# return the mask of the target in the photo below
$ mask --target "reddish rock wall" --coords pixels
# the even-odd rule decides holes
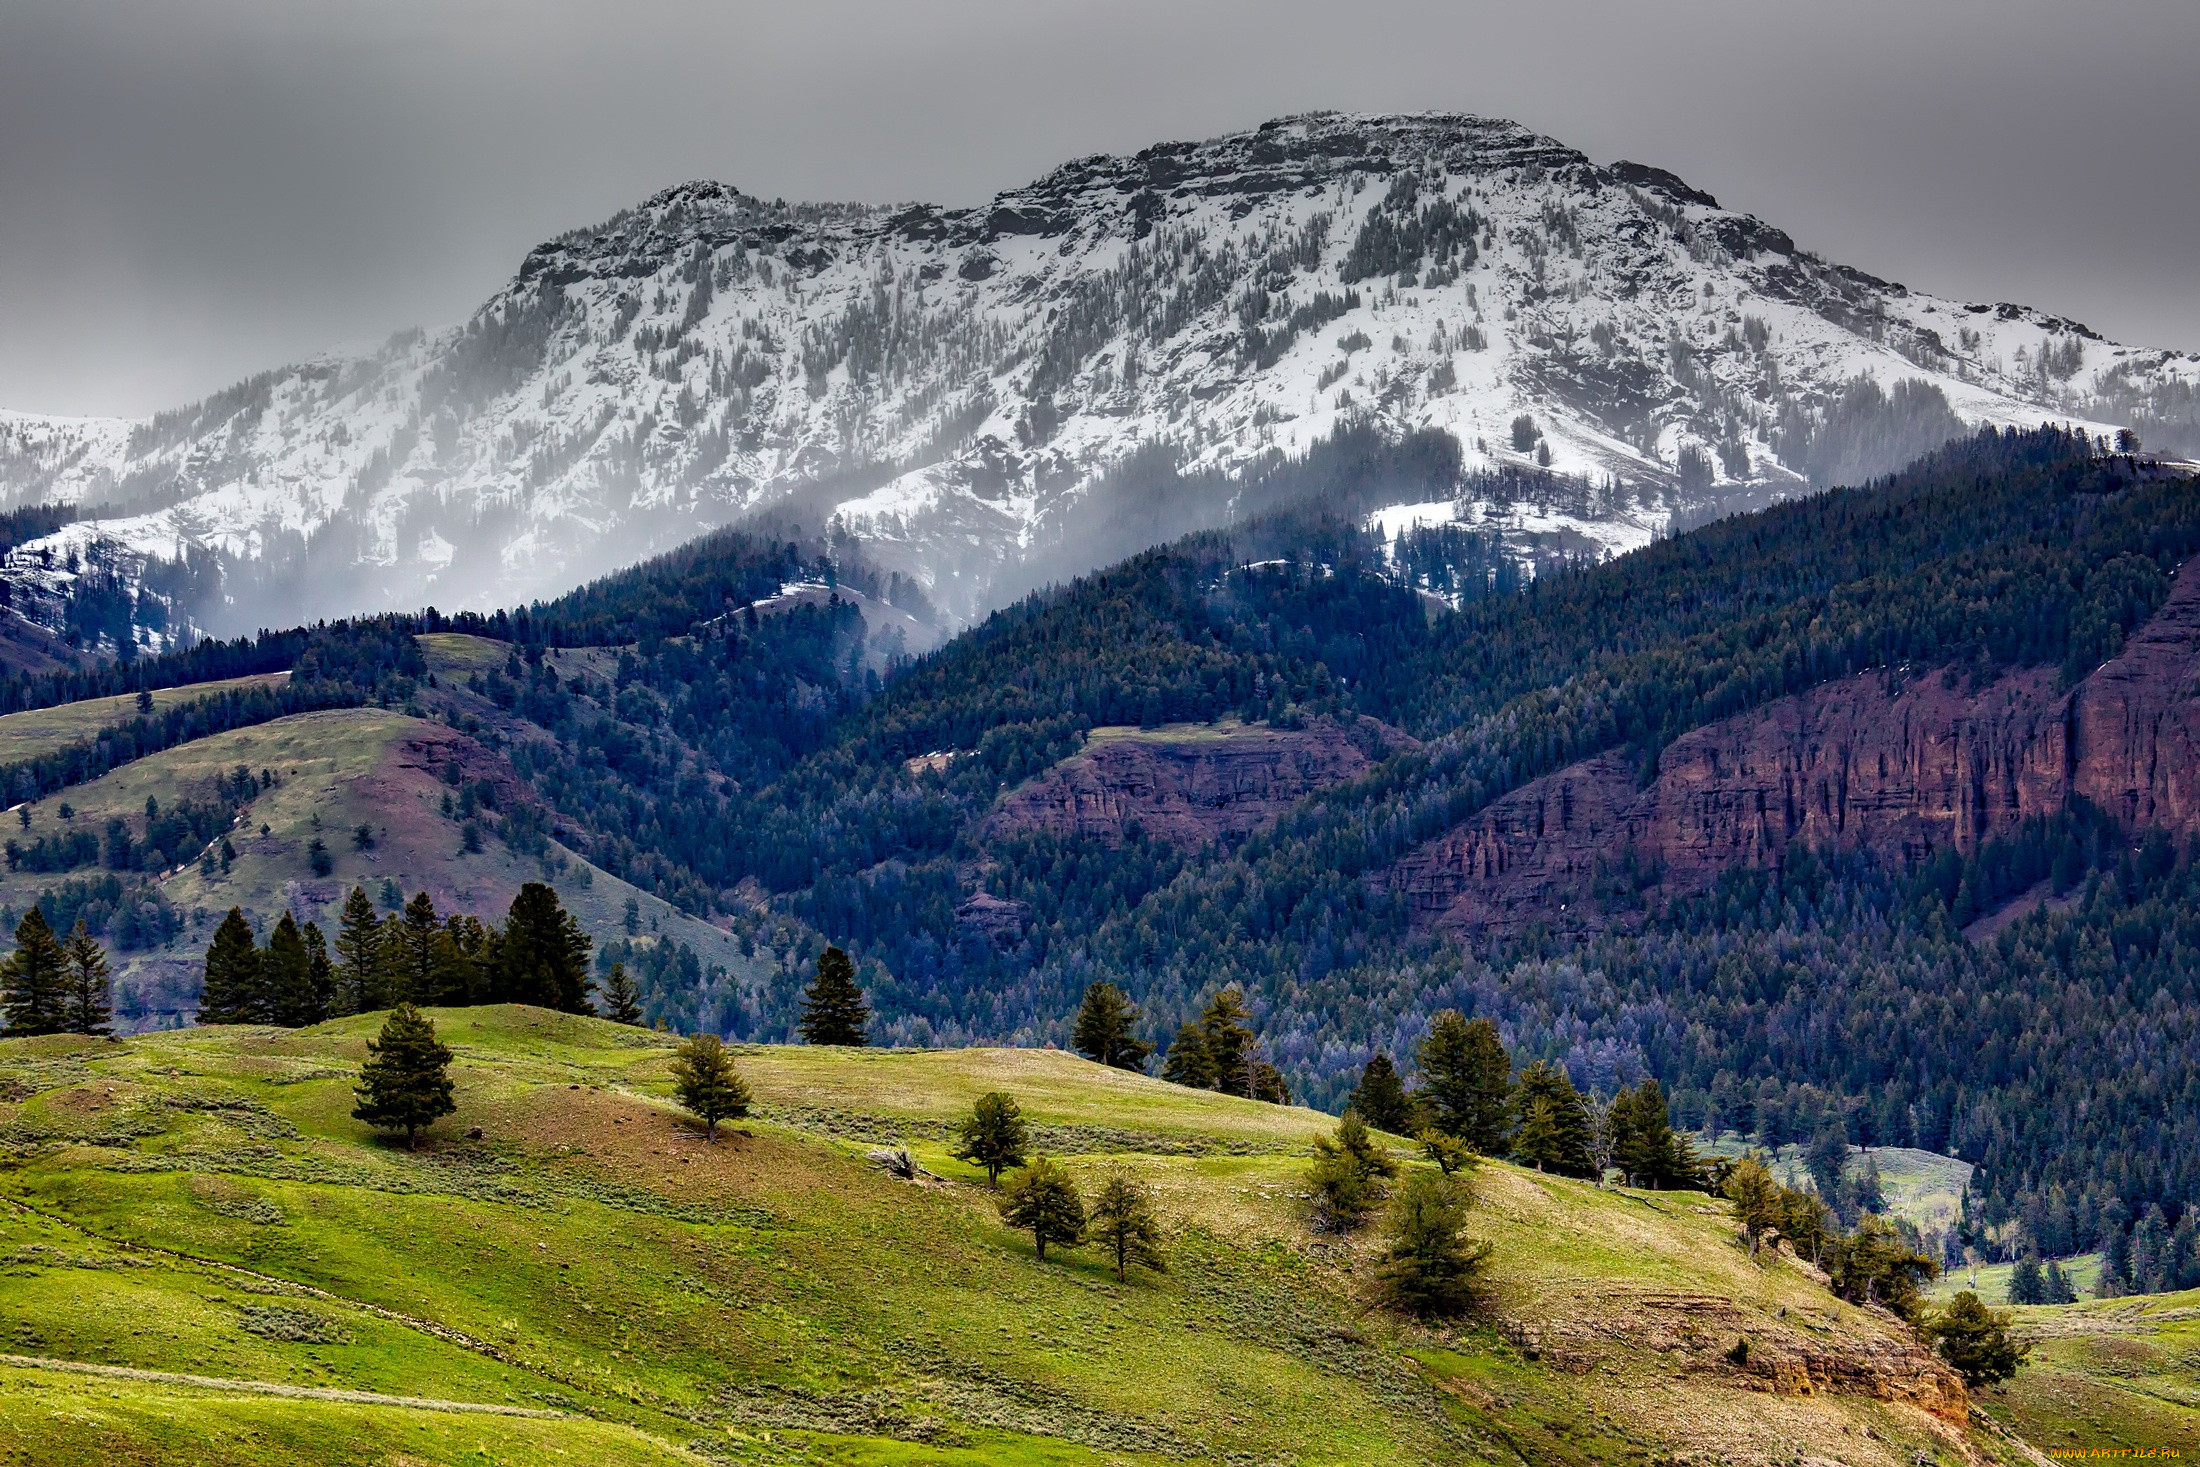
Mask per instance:
[[[1914,858],[1948,846],[1964,851],[2080,794],[2123,821],[2189,832],[2200,822],[2200,561],[2183,569],[2163,610],[2129,639],[2123,652],[2067,695],[2058,693],[2054,671],[2034,668],[1978,686],[1935,672],[1903,678],[1882,671],[1850,677],[1695,731],[1669,745],[1646,789],[1626,757],[1608,753],[1532,782],[1403,859],[1389,874],[1422,924],[1456,932],[1508,931],[1537,920],[1559,930],[1585,930],[1608,917],[1602,894],[1629,870],[1654,872],[1663,895],[1703,890],[1728,868],[1772,863],[1792,843]]]
[[[1226,724],[1155,730],[1095,730],[1083,750],[1005,796],[985,824],[987,836],[1040,830],[1118,845],[1134,823],[1150,836],[1192,851],[1216,840],[1242,837],[1299,799],[1352,778],[1387,753],[1413,744],[1406,736],[1371,719],[1354,722],[1314,721],[1296,730]]]

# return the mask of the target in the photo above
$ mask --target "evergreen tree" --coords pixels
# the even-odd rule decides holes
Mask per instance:
[[[270,1016],[261,982],[261,963],[253,935],[239,908],[232,907],[217,929],[206,954],[203,986],[196,1019],[199,1024],[238,1024],[268,1022]]]
[[[2048,1260],[2040,1302],[2047,1304],[2068,1304],[2077,1302],[2077,1295],[2074,1287],[2056,1260]]]
[[[1000,1172],[1024,1165],[1029,1132],[1016,1101],[1004,1092],[994,1091],[980,1097],[972,1114],[958,1126],[959,1141],[954,1155],[981,1167],[987,1174],[989,1187],[997,1188]]]
[[[609,1021],[624,1025],[639,1026],[643,1024],[643,1013],[640,1004],[638,991],[623,962],[613,962],[604,986],[602,1016]]]
[[[1088,985],[1073,1029],[1073,1045],[1083,1055],[1104,1065],[1142,1073],[1154,1046],[1136,1036],[1133,1030],[1143,1015],[1115,984],[1102,981]]]
[[[66,965],[64,1021],[67,1031],[86,1036],[111,1035],[112,995],[110,968],[105,952],[80,917],[64,949]]]
[[[1700,1186],[1700,1171],[1687,1138],[1671,1130],[1667,1101],[1657,1081],[1653,1077],[1615,1097],[1610,1110],[1612,1160],[1630,1185],[1659,1190]]]
[[[1858,1212],[1852,1190],[1846,1182],[1846,1166],[1850,1147],[1845,1130],[1837,1123],[1828,1123],[1819,1130],[1805,1153],[1805,1164],[1818,1194],[1846,1225],[1856,1220]]]
[[[1317,1139],[1307,1178],[1313,1197],[1313,1221],[1319,1230],[1335,1233],[1354,1231],[1381,1199],[1383,1182],[1396,1175],[1396,1165],[1372,1136],[1356,1111],[1345,1110],[1334,1135]]]
[[[1378,1271],[1384,1297],[1391,1306],[1420,1317],[1450,1317],[1464,1312],[1471,1302],[1473,1287],[1490,1254],[1488,1245],[1469,1241],[1460,1236],[1467,1195],[1459,1183],[1446,1175],[1419,1172],[1404,1185],[1390,1207],[1393,1235]]]
[[[1798,1257],[1809,1257],[1815,1264],[1820,1260],[1827,1244],[1837,1239],[1831,1211],[1813,1190],[1801,1188],[1780,1187],[1777,1191],[1775,1210],[1778,1232],[1790,1245]]]
[[[1258,1072],[1257,1041],[1248,1021],[1253,1017],[1245,1006],[1242,993],[1235,986],[1223,988],[1212,997],[1200,1019],[1200,1036],[1213,1086],[1226,1093],[1249,1096],[1255,1093]]]
[[[1134,1264],[1159,1272],[1166,1272],[1166,1261],[1162,1252],[1160,1226],[1150,1188],[1120,1171],[1109,1179],[1096,1198],[1090,1214],[1090,1236],[1112,1256],[1120,1282],[1127,1282],[1127,1268]]]
[[[1170,1082],[1196,1089],[1213,1089],[1215,1084],[1215,1070],[1207,1054],[1202,1033],[1196,1022],[1187,1022],[1179,1028],[1167,1051],[1164,1061],[1163,1078]]]
[[[313,988],[310,958],[301,930],[291,913],[286,911],[277,923],[260,958],[260,986],[270,1005],[268,1021],[287,1027],[301,1027],[319,1021]]]
[[[1444,1010],[1436,1016],[1416,1055],[1432,1124],[1486,1155],[1504,1155],[1510,1132],[1511,1060],[1493,1023],[1485,1018],[1468,1021],[1455,1010]]]
[[[2095,1298],[2121,1297],[2132,1291],[2129,1273],[2129,1240],[2124,1225],[2125,1212],[2121,1200],[2111,1202],[2108,1217],[2104,1220],[2099,1247],[2100,1263],[2094,1288]]]
[[[456,1110],[448,1070],[452,1052],[437,1039],[433,1023],[408,1002],[394,1007],[376,1039],[368,1042],[353,1117],[379,1128],[404,1130],[408,1150],[415,1148],[419,1129]]]
[[[1432,1127],[1421,1129],[1417,1139],[1427,1159],[1438,1167],[1441,1174],[1447,1177],[1470,1171],[1478,1164],[1479,1155],[1462,1141]]]
[[[593,985],[587,970],[592,941],[569,912],[563,909],[554,890],[545,883],[525,882],[511,906],[500,946],[496,995],[500,1001],[533,1004],[570,1013],[590,1013],[587,991]]]
[[[715,1033],[701,1032],[683,1041],[671,1064],[676,1096],[683,1108],[706,1123],[706,1139],[715,1141],[715,1125],[720,1120],[746,1117],[752,1095],[731,1054]]]
[[[395,939],[384,950],[385,967],[395,998],[418,1005],[440,1004],[444,996],[437,991],[435,939],[441,926],[431,895],[423,889],[407,902],[389,936]]]
[[[999,1211],[1006,1225],[1032,1233],[1038,1259],[1043,1262],[1049,1244],[1072,1247],[1083,1241],[1087,1217],[1081,1195],[1067,1172],[1050,1159],[1040,1156],[1019,1172],[1000,1196]]]
[[[1722,1190],[1734,1207],[1737,1221],[1741,1223],[1748,1241],[1749,1253],[1753,1259],[1764,1239],[1777,1233],[1781,1222],[1781,1190],[1759,1152],[1746,1155],[1730,1169]]]
[[[303,926],[302,933],[308,960],[308,976],[313,1005],[311,1022],[316,1023],[333,1016],[336,990],[335,973],[325,934],[316,922],[308,921]]]
[[[0,1011],[5,1013],[8,1034],[20,1036],[60,1033],[66,1029],[68,1016],[66,993],[68,961],[62,943],[56,938],[39,907],[33,904],[15,928],[16,950],[0,967]]]
[[[1972,1291],[1964,1290],[1926,1324],[1924,1330],[1948,1364],[1959,1372],[1970,1389],[1981,1389],[2012,1377],[2030,1353],[2030,1344],[2020,1345],[2009,1338],[2010,1313],[1988,1309]]]
[[[818,959],[815,976],[805,992],[804,1012],[799,1031],[807,1044],[864,1047],[868,1042],[866,1031],[870,1013],[864,993],[856,983],[853,962],[838,946],[828,946]]]
[[[1903,1244],[1893,1225],[1876,1216],[1865,1215],[1848,1238],[1834,1241],[1824,1252],[1824,1262],[1833,1292],[1852,1303],[1882,1305],[1907,1320],[1915,1320],[1923,1304],[1919,1286],[1937,1275],[1939,1265]]]
[[[1356,1110],[1371,1127],[1396,1135],[1407,1136],[1415,1134],[1417,1118],[1395,1067],[1387,1054],[1377,1053],[1365,1065],[1361,1078],[1348,1103],[1350,1109]]]
[[[2020,1305],[2037,1305],[2047,1302],[2045,1285],[2040,1262],[2036,1252],[2028,1250],[2013,1267],[2008,1288],[2009,1303]]]
[[[1514,1142],[1515,1156],[1521,1163],[1552,1174],[1593,1180],[1595,1165],[1592,1149],[1591,1118],[1564,1067],[1540,1061],[1523,1073],[1513,1099],[1519,1120]]]

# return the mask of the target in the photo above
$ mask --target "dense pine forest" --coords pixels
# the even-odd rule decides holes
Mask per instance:
[[[1676,1121],[1703,1131],[1945,1150],[1979,1165],[1970,1229],[1996,1247],[2077,1251],[2154,1216],[2171,1229],[2200,1192],[2200,870],[2190,849],[2081,809],[1960,857],[1947,850],[1899,865],[1808,852],[1576,941],[1539,931],[1465,943],[1416,930],[1380,871],[1526,781],[1593,754],[1620,750],[1648,777],[1669,741],[1709,722],[1860,670],[1924,668],[1964,681],[2035,666],[2075,684],[2163,604],[2175,569],[2200,546],[2200,491],[2192,481],[2069,432],[2042,430],[1962,439],[1893,478],[1722,521],[1611,562],[1522,564],[1494,539],[1455,526],[1386,542],[1358,528],[1374,495],[1440,496],[1459,472],[1437,445],[1342,442],[1262,477],[1237,528],[1195,534],[1011,605],[929,657],[877,666],[858,607],[839,597],[759,614],[756,604],[801,580],[917,605],[912,590],[823,541],[729,531],[556,600],[487,617],[385,617],[281,633],[118,666],[0,683],[0,707],[17,708],[285,666],[296,670],[282,694],[181,706],[54,760],[5,771],[24,795],[230,722],[366,701],[448,717],[503,750],[569,846],[607,870],[762,945],[812,955],[830,941],[854,954],[882,1039],[918,1043],[1066,1041],[1082,994],[1106,980],[1139,1006],[1156,1045],[1234,987],[1289,1092],[1335,1108],[1379,1052],[1407,1062],[1440,1009],[1493,1019],[1522,1067],[1543,1061],[1598,1095],[1656,1079]],[[1367,748],[1368,769],[1246,836],[1192,851],[1134,830],[1115,843],[982,827],[997,797],[1081,749],[1095,727],[1189,724],[1354,728],[1379,719],[1411,739]],[[612,943],[653,1018],[761,1039],[793,1032],[793,992],[731,989],[678,947]],[[505,665],[473,675],[463,691],[504,721],[474,719],[430,695],[414,632],[466,631],[512,643]],[[2042,881],[2061,899],[1977,942],[1964,925]],[[963,910],[982,891],[1015,920],[973,925]],[[602,648],[590,671],[560,673],[556,649]],[[511,839],[542,840],[541,816],[506,813]],[[1151,503],[1165,504],[1171,467],[1145,464]],[[24,846],[10,862],[63,860]]]

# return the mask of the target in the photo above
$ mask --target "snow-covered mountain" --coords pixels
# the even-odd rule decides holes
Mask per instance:
[[[2108,431],[2137,422],[2150,438],[2194,436],[2197,363],[2185,354],[2120,347],[2071,322],[2018,306],[1958,304],[1833,265],[1654,167],[1605,165],[1509,122],[1453,114],[1358,118],[1321,113],[1214,140],[1076,161],[979,209],[766,203],[720,183],[687,184],[532,251],[514,278],[461,327],[400,335],[371,356],[318,361],[267,373],[187,408],[135,423],[0,416],[0,492],[6,504],[73,501],[86,518],[11,553],[10,578],[55,581],[97,549],[126,566],[219,557],[234,623],[274,605],[290,616],[392,605],[488,606],[546,593],[772,505],[813,529],[832,519],[953,618],[967,618],[1045,569],[1075,569],[1125,549],[1091,530],[1113,468],[1158,443],[1184,467],[1241,475],[1308,449],[1350,423],[1454,434],[1468,467],[1579,476],[1552,494],[1422,504],[1383,523],[1463,517],[1625,547],[1683,518],[1884,469],[1963,424],[2061,419]],[[1237,491],[1211,472],[1171,522],[1226,522]]]

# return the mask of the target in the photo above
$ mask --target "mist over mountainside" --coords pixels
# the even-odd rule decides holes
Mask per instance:
[[[1359,118],[1317,113],[1226,137],[1074,162],[979,209],[767,202],[717,183],[687,184],[533,250],[512,280],[460,327],[399,335],[372,355],[285,367],[141,423],[0,415],[0,504],[74,503],[82,518],[6,553],[18,606],[51,623],[86,573],[119,597],[120,627],[164,627],[177,611],[212,630],[392,605],[488,608],[551,593],[722,524],[763,513],[847,537],[952,625],[1028,588],[1246,513],[1248,485],[1343,435],[1445,434],[1459,445],[1452,482],[1361,476],[1357,508],[1399,503],[1382,525],[1461,521],[1504,532],[1515,550],[1599,554],[1815,483],[1861,482],[1978,423],[2136,426],[2152,447],[2200,444],[2192,358],[2110,344],[2078,324],[2017,306],[1956,304],[1829,263],[1657,168],[1591,160],[1511,122],[1456,115]]]

